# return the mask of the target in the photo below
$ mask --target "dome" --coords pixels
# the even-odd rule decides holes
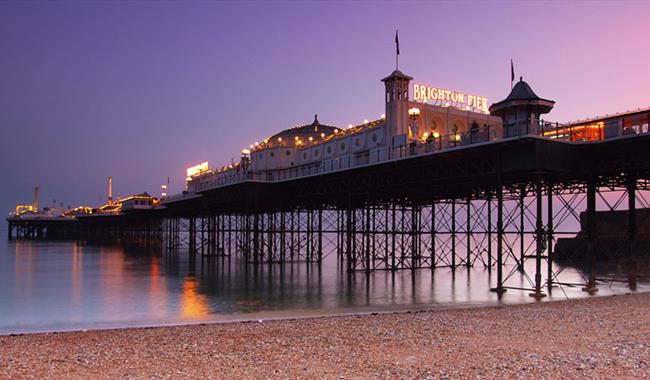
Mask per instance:
[[[550,100],[544,99],[537,96],[530,86],[520,76],[520,81],[515,84],[507,98],[490,106],[490,113],[499,116],[508,108],[520,106],[537,106],[539,113],[548,113],[553,107],[555,102]]]
[[[302,125],[284,130],[268,138],[268,139],[264,145],[265,148],[275,147],[279,145],[282,146],[289,143],[293,143],[295,141],[301,141],[305,142],[309,140],[310,136],[314,140],[320,140],[335,133],[339,128],[332,126],[321,124],[318,119],[316,114],[314,120],[311,124]]]
[[[516,83],[511,92],[505,100],[505,101],[522,100],[535,100],[540,99],[534,92],[530,86],[520,77],[520,81]]]

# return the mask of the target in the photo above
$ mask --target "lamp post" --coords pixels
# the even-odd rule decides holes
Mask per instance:
[[[420,108],[413,107],[408,110],[409,119],[411,120],[410,131],[410,137],[414,140],[408,144],[412,147],[410,154],[415,154],[417,143],[418,134],[416,126],[416,121],[420,114]]]

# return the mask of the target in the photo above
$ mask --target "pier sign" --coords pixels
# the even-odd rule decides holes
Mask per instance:
[[[207,161],[200,164],[187,168],[186,173],[188,178],[201,174],[208,171],[209,170],[208,163]]]
[[[487,98],[482,96],[467,94],[462,92],[440,88],[427,86],[418,84],[414,84],[414,101],[427,102],[432,101],[441,103],[445,105],[452,105],[458,108],[469,110],[479,111],[484,113],[488,113]]]

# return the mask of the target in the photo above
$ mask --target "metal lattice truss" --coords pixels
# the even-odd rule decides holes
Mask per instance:
[[[594,287],[598,279],[595,264],[580,272],[583,279],[562,279],[564,267],[554,264],[554,251],[559,239],[585,238],[587,243],[579,249],[590,249],[595,243],[595,212],[636,210],[637,206],[648,207],[648,183],[622,176],[614,179],[555,183],[539,180],[488,189],[459,199],[438,199],[426,202],[401,199],[377,204],[369,203],[346,208],[328,207],[241,214],[220,214],[186,219],[166,218],[164,224],[166,244],[171,250],[185,245],[192,252],[204,255],[241,255],[250,263],[317,262],[335,254],[342,267],[351,272],[360,271],[368,273],[378,270],[455,268],[480,266],[497,272],[494,290],[502,292],[508,289],[529,290],[533,295],[543,296],[542,287],[581,286]],[[617,249],[630,249],[626,239]]]

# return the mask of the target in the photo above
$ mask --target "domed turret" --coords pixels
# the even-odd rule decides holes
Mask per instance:
[[[515,84],[507,98],[499,102],[492,104],[489,109],[490,114],[498,116],[502,118],[504,127],[504,136],[507,137],[520,135],[537,133],[539,124],[539,116],[550,112],[556,102],[538,97],[529,85],[520,76],[520,81]]]
[[[310,124],[302,125],[284,130],[268,138],[268,142],[263,146],[266,148],[280,146],[293,145],[297,141],[307,142],[311,138],[314,140],[320,140],[335,133],[338,128],[333,126],[321,124],[315,114],[314,121]]]

